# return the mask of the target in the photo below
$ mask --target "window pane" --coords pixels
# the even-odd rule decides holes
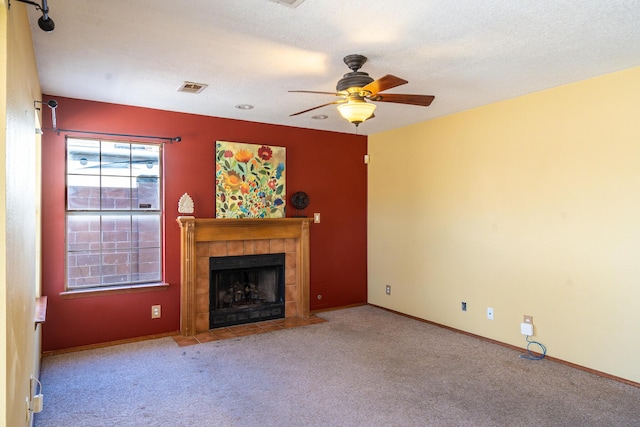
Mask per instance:
[[[131,217],[128,215],[117,215],[119,216],[104,215],[102,221],[102,250],[128,250],[131,246]]]
[[[74,215],[67,217],[67,252],[100,250],[100,215]]]
[[[132,280],[141,282],[160,281],[161,277],[160,248],[156,248],[141,249],[136,251],[132,251]]]
[[[67,209],[72,210],[100,210],[100,176],[74,175],[68,175],[67,180]]]
[[[132,218],[132,248],[160,248],[160,215],[134,215]]]
[[[159,146],[136,144],[131,144],[131,158],[132,176],[138,176],[159,177],[159,173],[160,151]]]
[[[127,250],[103,250],[102,255],[102,278],[103,284],[111,285],[118,284],[126,284],[131,282],[131,275],[130,252]]]
[[[160,210],[160,194],[159,177],[154,177],[138,176],[136,179],[137,188],[134,189],[134,204],[133,209],[146,210]]]
[[[108,142],[102,141],[101,162],[101,171],[102,175],[117,176],[131,176],[131,167],[130,169],[131,159],[130,144],[117,142]]]
[[[85,140],[67,139],[67,174],[98,175],[100,174],[100,148],[99,141],[91,140]]]
[[[93,287],[101,284],[101,260],[99,251],[81,251],[77,252],[68,252],[67,257],[67,276],[68,288],[72,288]]]
[[[103,177],[102,182],[101,196],[102,210],[131,210],[131,177]]]

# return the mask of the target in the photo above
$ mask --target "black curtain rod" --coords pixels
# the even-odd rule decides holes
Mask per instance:
[[[125,137],[137,138],[154,139],[167,141],[171,143],[176,142],[181,142],[181,136],[173,137],[161,137],[157,136],[137,135],[129,134],[109,133],[105,132],[85,131],[81,130],[65,129],[57,128],[55,129],[46,129],[55,131],[59,136],[61,132],[69,132],[85,134],[100,135],[108,136]]]

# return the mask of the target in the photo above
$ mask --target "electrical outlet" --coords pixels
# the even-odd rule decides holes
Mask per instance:
[[[387,295],[391,295],[391,285],[386,285],[386,293]]]
[[[524,323],[531,324],[533,324],[533,317],[528,315],[524,315],[523,319]]]
[[[161,305],[153,305],[151,308],[151,318],[153,319],[160,318],[161,316]]]
[[[467,311],[467,303],[463,301],[462,303],[461,301],[461,310],[463,311]]]
[[[321,214],[319,213],[314,213],[314,223],[320,223],[321,221]]]
[[[494,309],[489,307],[487,309],[487,319],[492,320],[494,319]]]

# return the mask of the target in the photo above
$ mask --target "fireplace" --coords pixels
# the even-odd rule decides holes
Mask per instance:
[[[210,290],[209,295],[210,325],[211,329],[220,327],[281,318],[285,317],[285,253],[270,254],[214,257],[210,257]]]
[[[189,215],[176,218],[180,228],[180,269],[181,273],[180,294],[180,333],[184,336],[192,336],[210,329],[210,257],[240,256],[285,253],[284,282],[284,318],[307,318],[309,314],[310,259],[309,248],[309,230],[313,219],[305,218],[219,219],[215,218],[196,218]]]

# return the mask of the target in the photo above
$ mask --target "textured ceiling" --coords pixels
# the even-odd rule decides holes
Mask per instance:
[[[39,30],[36,20],[41,15],[32,7],[13,1],[11,7],[28,7],[42,92],[54,95],[252,121],[352,133],[356,128],[340,117],[334,105],[291,118],[292,113],[335,100],[331,95],[287,93],[291,90],[335,91],[336,82],[349,70],[341,60],[345,55],[357,53],[370,58],[362,69],[376,79],[390,73],[410,82],[386,92],[435,95],[436,99],[429,108],[379,102],[375,118],[360,125],[358,134],[372,134],[533,92],[640,65],[640,1],[595,0],[569,1],[525,0],[306,0],[295,9],[267,0],[49,0],[50,15],[57,27],[50,34]],[[210,85],[200,94],[181,93],[177,90],[186,80]],[[255,108],[247,111],[233,108],[238,104],[253,104]],[[312,120],[314,114],[328,114],[328,120]]]

